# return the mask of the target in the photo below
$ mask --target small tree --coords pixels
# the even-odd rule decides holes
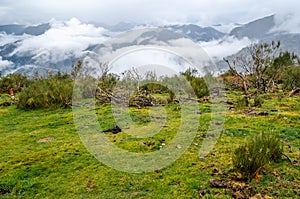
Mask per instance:
[[[223,58],[223,59],[227,64],[231,73],[242,81],[242,85],[245,96],[246,101],[248,105],[248,91],[249,87],[253,87],[259,92],[266,92],[272,84],[274,82],[274,78],[278,72],[274,70],[270,75],[270,69],[273,67],[276,53],[280,46],[280,42],[275,43],[273,40],[270,44],[266,43],[258,44],[253,44],[246,48],[246,52],[237,56],[230,60]]]

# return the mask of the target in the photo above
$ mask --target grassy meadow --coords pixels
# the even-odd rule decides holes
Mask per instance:
[[[263,94],[264,101],[262,107],[253,109],[239,107],[237,102],[241,93],[235,91],[226,95],[227,99],[233,101],[235,105],[227,105],[226,112],[226,118],[220,138],[212,151],[205,158],[199,159],[199,151],[203,141],[206,137],[211,115],[211,104],[207,102],[199,103],[199,124],[197,134],[192,143],[179,159],[168,167],[145,173],[128,173],[115,170],[98,161],[94,156],[89,153],[83,144],[75,128],[72,109],[52,109],[22,110],[15,106],[0,106],[0,198],[143,198],[248,198],[252,196],[266,198],[300,198],[300,96],[289,97],[285,94]],[[139,131],[153,119],[149,114],[149,108],[141,108],[131,107],[129,111],[134,124],[118,134],[105,133],[109,140],[117,146],[133,152],[144,153],[155,151],[168,144],[176,134],[180,120],[180,107],[176,104],[168,104],[163,107],[166,118],[156,118],[163,121],[158,134],[151,137],[134,139],[125,132]],[[251,181],[241,181],[232,166],[232,156],[236,148],[252,136],[262,132],[270,134],[278,134],[284,145],[284,152],[292,162],[285,157],[278,163],[271,163],[264,167],[257,178]],[[113,128],[115,124],[111,106],[107,104],[95,106],[95,111],[100,124],[103,129]],[[211,183],[215,178],[226,182],[229,186],[216,188]],[[148,131],[153,130],[148,126]]]

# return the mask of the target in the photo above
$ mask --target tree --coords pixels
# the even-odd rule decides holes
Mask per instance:
[[[229,67],[231,73],[235,76],[239,77],[242,82],[244,94],[245,94],[246,101],[248,104],[248,91],[249,87],[255,88],[257,92],[266,92],[274,81],[275,71],[270,76],[270,69],[274,66],[275,56],[280,46],[280,42],[275,43],[273,40],[269,45],[269,43],[253,44],[246,48],[246,52],[239,55],[235,57],[231,60],[224,58],[223,59]]]
[[[124,83],[126,83],[127,87],[130,86],[130,87],[134,85],[137,90],[137,92],[140,92],[140,85],[142,80],[145,79],[145,75],[139,72],[137,68],[132,67],[130,70],[127,70],[122,73],[123,79],[122,77]]]

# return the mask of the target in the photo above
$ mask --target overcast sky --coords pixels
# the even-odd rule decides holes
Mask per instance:
[[[57,20],[66,20],[75,17],[84,22],[102,22],[110,24],[114,24],[123,21],[139,23],[152,23],[156,24],[173,23],[194,23],[200,25],[228,24],[234,22],[245,23],[264,16],[276,13],[281,15],[294,14],[295,18],[299,19],[298,11],[300,7],[300,1],[292,0],[208,0],[0,0],[0,24],[17,23],[25,24],[45,22],[53,18]]]

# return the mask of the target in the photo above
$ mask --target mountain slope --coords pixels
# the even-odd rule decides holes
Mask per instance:
[[[3,32],[7,34],[20,35],[27,34],[36,36],[44,34],[46,31],[50,29],[50,24],[48,23],[44,23],[46,24],[42,24],[35,26],[28,26],[12,24],[8,25],[1,25],[0,28],[0,32]]]
[[[130,30],[145,30],[139,35],[133,38],[111,44],[111,51],[129,46],[140,45],[170,44],[175,40],[181,39],[186,37],[194,41],[205,49],[205,45],[210,48],[208,52],[218,52],[214,55],[208,54],[214,58],[221,60],[223,56],[231,55],[252,42],[262,42],[281,41],[283,51],[288,50],[295,53],[300,56],[300,34],[292,34],[282,31],[270,32],[276,26],[274,18],[274,14],[240,26],[233,29],[228,35],[210,27],[202,27],[193,24],[177,25],[168,25],[152,29],[142,29],[143,26],[138,26],[128,23],[120,23],[114,26],[103,25],[102,29],[99,25],[87,24],[81,23],[78,19],[73,19],[67,22],[59,22],[55,21],[34,26],[13,25],[4,25],[0,26],[0,69],[3,74],[22,70],[29,67],[42,68],[48,68],[60,70],[67,70],[71,68],[71,63],[97,48],[103,48],[105,42],[120,33]],[[220,62],[219,61],[220,68],[227,68]],[[244,42],[242,38],[247,37]]]
[[[246,24],[239,27],[234,28],[230,33],[229,35],[231,36],[235,36],[236,38],[240,39],[244,37],[248,37],[250,39],[260,39],[268,35],[272,29],[273,27],[274,29],[275,25],[274,15],[271,15],[251,22]]]
[[[225,34],[211,27],[201,27],[193,24],[190,24],[186,25],[179,25],[165,26],[165,28],[176,32],[184,35],[197,42],[201,41],[205,41],[205,42],[214,40],[222,38]]]

